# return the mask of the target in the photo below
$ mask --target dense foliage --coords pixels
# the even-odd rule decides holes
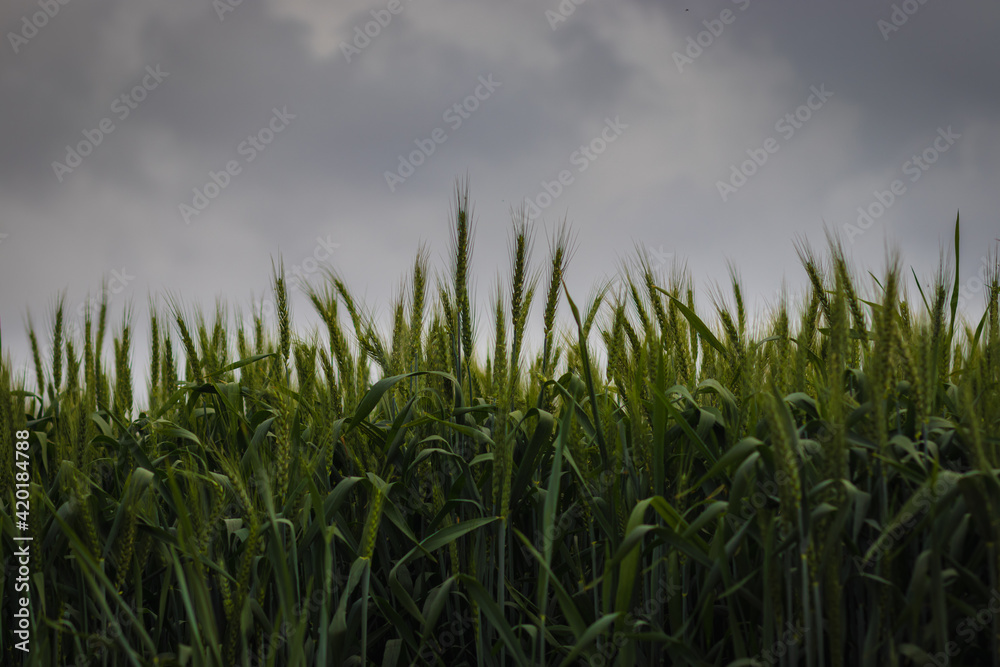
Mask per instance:
[[[418,252],[406,288],[392,304],[392,331],[384,334],[336,273],[305,288],[326,330],[303,333],[293,325],[284,270],[274,269],[275,318],[231,313],[221,304],[213,317],[188,313],[176,299],[150,303],[150,369],[133,374],[131,313],[112,331],[113,357],[102,356],[108,329],[107,299],[86,313],[82,331],[67,333],[63,300],[53,308],[46,358],[31,327],[35,377],[16,377],[9,359],[0,364],[0,511],[4,560],[0,647],[4,664],[139,665],[528,665],[875,665],[998,664],[1000,543],[1000,278],[995,255],[984,285],[985,315],[970,325],[958,311],[957,264],[919,285],[919,301],[907,301],[900,261],[891,255],[881,276],[857,280],[835,239],[822,259],[802,243],[798,248],[809,290],[798,306],[784,298],[757,319],[747,313],[738,274],[697,314],[690,274],[676,268],[664,281],[643,253],[578,307],[561,280],[575,244],[563,226],[550,240],[545,266],[533,270],[531,224],[514,214],[510,275],[499,282],[485,319],[469,290],[473,228],[467,188],[456,192],[452,264],[434,284],[425,251]],[[31,535],[31,653],[15,647],[14,536]],[[16,528],[14,432],[30,432],[30,519],[26,532]],[[541,349],[523,349],[530,308],[541,304]],[[148,380],[148,405],[134,406],[132,375]],[[558,311],[575,323],[562,332]]]

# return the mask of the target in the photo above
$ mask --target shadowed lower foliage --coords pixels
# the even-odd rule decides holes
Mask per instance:
[[[151,303],[150,369],[133,373],[131,311],[112,333],[114,356],[104,354],[107,304],[87,314],[82,334],[65,335],[62,300],[54,306],[50,359],[43,358],[32,326],[33,385],[0,363],[0,516],[5,564],[0,584],[3,664],[76,665],[826,665],[997,664],[1000,544],[1000,345],[998,268],[994,257],[982,320],[969,324],[957,309],[957,266],[918,286],[919,300],[906,300],[901,262],[892,256],[879,278],[857,280],[835,240],[826,255],[798,246],[809,289],[798,306],[782,299],[766,313],[747,313],[737,272],[699,316],[689,273],[660,277],[642,253],[612,283],[599,285],[586,303],[571,301],[562,279],[574,245],[565,227],[555,233],[539,273],[532,269],[532,231],[522,212],[514,214],[510,275],[498,278],[487,309],[477,308],[470,289],[473,220],[466,187],[457,188],[453,262],[435,285],[422,248],[393,307],[386,335],[336,274],[306,288],[324,330],[297,331],[280,262],[274,269],[275,321],[256,313],[190,314],[175,300]],[[15,649],[14,539],[31,535],[31,654]],[[526,323],[539,280],[545,285],[543,347],[524,347]],[[20,478],[11,437],[17,428],[29,431],[30,469]],[[18,531],[15,483],[31,480],[28,529]],[[132,376],[148,381],[148,404],[133,405]]]

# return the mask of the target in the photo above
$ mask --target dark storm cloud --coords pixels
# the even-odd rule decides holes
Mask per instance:
[[[768,48],[784,54],[797,71],[797,78],[827,81],[853,103],[864,105],[866,114],[860,137],[873,158],[891,151],[909,136],[926,133],[930,123],[957,123],[973,117],[1000,119],[1000,90],[988,83],[1000,57],[1000,49],[992,37],[1000,19],[1000,5],[989,3],[961,6],[928,0],[894,32],[878,28],[880,20],[888,23],[899,3],[847,3],[852,11],[844,11],[845,5],[759,5],[745,15],[751,30],[733,32],[736,47],[752,56]]]
[[[891,19],[894,3],[681,3],[515,2],[499,4],[401,0],[400,11],[348,61],[343,49],[388,3],[245,0],[220,16],[212,2],[67,2],[15,53],[8,34],[20,34],[40,5],[20,0],[0,8],[0,124],[5,136],[0,161],[0,196],[6,204],[0,224],[0,296],[5,342],[21,355],[25,338],[12,324],[27,306],[42,312],[66,286],[77,303],[105,272],[129,268],[135,275],[119,302],[170,289],[194,301],[224,294],[236,302],[266,290],[270,260],[282,252],[290,266],[322,254],[323,242],[340,244],[327,261],[373,302],[385,302],[422,238],[446,254],[448,204],[455,178],[469,172],[480,222],[476,262],[481,287],[505,264],[508,209],[527,197],[537,199],[564,169],[574,177],[544,210],[546,228],[568,213],[580,240],[570,286],[583,293],[638,245],[687,259],[701,286],[724,273],[727,256],[742,267],[750,292],[771,295],[782,277],[801,282],[790,240],[797,233],[821,242],[824,222],[839,231],[900,174],[903,163],[950,124],[963,137],[850,248],[865,262],[879,263],[886,233],[916,262],[934,264],[956,208],[962,206],[965,238],[978,250],[995,237],[1000,115],[996,76],[1000,47],[992,35],[1000,15],[997,4],[925,2],[885,39],[878,21]],[[805,104],[811,87],[825,85],[834,94],[727,202],[720,199],[717,183],[775,132],[775,121]],[[115,129],[60,182],[51,165],[109,117]],[[384,177],[439,128],[448,136],[392,193]],[[581,172],[571,160],[617,116],[628,128]],[[444,111],[474,94],[482,76],[501,83],[456,129],[445,120]],[[148,66],[170,72],[121,120],[111,106],[146,78]],[[267,127],[276,109],[294,117],[251,162],[239,148]],[[731,20],[681,72],[674,57],[726,12]],[[228,183],[188,225],[179,212],[213,181]],[[563,21],[551,22],[560,5],[576,7]],[[220,177],[233,160],[240,173]]]

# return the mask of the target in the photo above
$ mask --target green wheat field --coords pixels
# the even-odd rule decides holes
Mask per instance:
[[[993,254],[983,290],[982,318],[959,311],[959,223],[954,223],[955,249],[939,267],[911,267],[891,251],[881,269],[855,270],[835,237],[820,251],[798,242],[805,298],[748,314],[738,273],[698,304],[690,273],[676,267],[664,279],[641,250],[585,299],[569,293],[562,280],[577,241],[565,224],[548,238],[535,238],[525,214],[514,212],[508,268],[486,304],[471,295],[473,229],[467,184],[454,191],[450,266],[435,270],[419,250],[391,307],[391,332],[352,296],[348,278],[332,273],[303,287],[323,325],[316,331],[297,326],[289,311],[290,285],[279,260],[271,271],[276,317],[219,306],[213,313],[194,312],[177,297],[151,300],[148,343],[135,341],[132,310],[113,322],[106,299],[86,312],[82,331],[69,335],[64,298],[55,301],[45,332],[28,325],[34,360],[0,362],[0,499],[4,568],[0,575],[0,660],[6,665],[590,665],[809,665],[1000,665],[1000,264]],[[28,549],[27,584],[19,589],[17,549]],[[148,344],[149,368],[131,367],[139,344]],[[133,401],[133,378],[146,384],[144,404]],[[31,591],[27,619],[17,614],[23,589]],[[30,652],[19,649],[19,627],[30,633]]]

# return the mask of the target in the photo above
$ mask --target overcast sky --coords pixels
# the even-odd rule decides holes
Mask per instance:
[[[859,268],[881,269],[887,238],[922,277],[933,273],[962,210],[963,281],[973,308],[982,302],[973,273],[1000,233],[1000,3],[993,1],[840,2],[533,0],[445,2],[437,0],[171,0],[5,0],[0,9],[0,202],[0,317],[3,349],[21,365],[27,356],[25,313],[46,328],[56,294],[65,289],[71,314],[108,279],[116,328],[124,305],[133,303],[143,349],[147,295],[178,294],[185,302],[211,305],[218,296],[245,307],[268,288],[272,257],[317,276],[324,265],[338,270],[357,294],[384,315],[421,241],[428,242],[434,266],[445,268],[455,179],[468,174],[478,222],[473,271],[483,296],[506,267],[511,208],[526,200],[538,216],[535,260],[543,261],[545,237],[564,216],[579,236],[568,285],[581,302],[597,279],[612,275],[639,245],[660,261],[686,261],[703,298],[714,281],[725,282],[727,259],[739,266],[754,308],[764,308],[784,279],[794,292],[804,281],[792,241],[799,235],[822,247],[825,225],[840,233]],[[491,338],[483,297],[479,340]],[[304,321],[310,309],[298,296],[292,307]]]

